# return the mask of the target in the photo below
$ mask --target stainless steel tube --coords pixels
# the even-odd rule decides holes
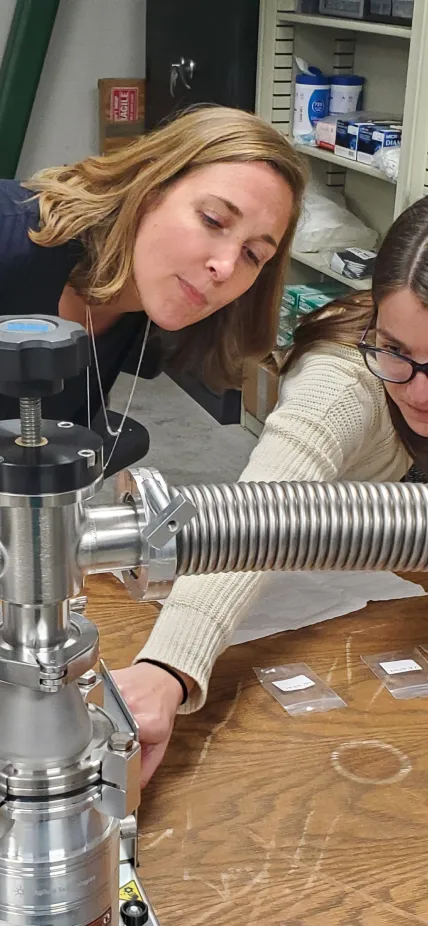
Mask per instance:
[[[74,560],[74,554],[81,532],[84,515],[83,506],[72,504],[61,507],[43,507],[43,497],[40,497],[41,507],[1,507],[1,537],[4,554],[3,568],[0,574],[0,599],[21,605],[52,605],[79,593],[81,586],[81,578]],[[56,637],[58,619],[54,616],[52,634]]]
[[[27,646],[34,649],[46,647],[55,646],[66,642],[69,634],[69,604],[67,600],[53,604],[43,605],[21,605],[3,601],[2,609],[3,617],[3,639],[12,647]]]
[[[85,507],[85,520],[77,551],[77,563],[82,572],[87,574],[106,571],[110,569],[121,569],[132,568],[140,564],[142,543],[139,520],[133,505],[124,504],[115,506],[97,507]]]
[[[388,569],[400,571],[428,570],[428,486],[420,484],[318,483],[242,483],[228,485],[192,486],[169,490],[173,497],[180,493],[195,505],[198,514],[177,536],[177,575],[191,575],[207,573],[279,570],[377,570]]]

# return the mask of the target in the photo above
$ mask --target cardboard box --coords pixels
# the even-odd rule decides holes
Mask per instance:
[[[357,161],[364,164],[372,165],[376,153],[380,150],[388,148],[393,148],[401,146],[402,132],[402,126],[396,123],[380,122],[362,126],[359,133],[357,148]]]
[[[362,127],[369,124],[365,121],[344,116],[337,121],[336,140],[334,151],[336,155],[353,161],[357,161],[357,152],[359,135]]]
[[[258,364],[249,362],[246,366],[242,394],[242,399],[245,410],[259,421],[263,423],[274,408],[277,402],[279,385],[279,370],[281,363],[281,356],[272,354],[265,361]]]
[[[335,299],[343,297],[346,292],[345,286],[337,284],[326,291],[315,291],[301,297],[299,305],[299,315],[310,314],[318,309],[323,307],[334,301]]]
[[[356,113],[339,116],[337,120],[336,141],[334,150],[336,155],[351,160],[356,161],[358,156],[358,147],[361,134],[371,126],[389,126],[394,125],[396,128],[401,126],[400,116],[389,113],[366,111],[360,113]]]
[[[103,78],[98,80],[99,102],[99,147],[100,153],[104,154],[124,146],[139,138],[144,132],[145,100],[145,80],[140,78],[130,79]]]
[[[297,285],[289,284],[284,289],[280,309],[280,317],[285,317],[289,315],[293,317],[297,317],[301,314],[305,314],[327,304],[335,299],[341,297],[346,291],[346,287],[340,284],[332,281],[328,283],[323,283],[311,285]]]
[[[330,266],[333,271],[351,279],[363,279],[371,277],[373,273],[377,254],[376,252],[357,248],[350,248],[339,252],[335,252],[331,260]]]
[[[291,284],[284,287],[281,303],[281,310],[289,310],[289,314],[293,314],[298,311],[299,307],[300,299],[302,296],[314,291],[314,287],[312,286],[301,284]]]
[[[285,325],[280,322],[277,333],[276,342],[277,347],[282,350],[290,348],[294,342],[294,325],[290,327]]]
[[[336,139],[338,115],[329,115],[327,118],[317,121],[315,128],[315,138],[317,146],[334,152]]]
[[[276,343],[281,350],[291,347],[294,341],[294,330],[304,314],[309,314],[346,294],[348,288],[343,284],[332,282],[310,285],[298,285],[288,284],[284,289],[280,307]]]

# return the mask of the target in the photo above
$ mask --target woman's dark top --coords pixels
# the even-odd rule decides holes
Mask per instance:
[[[60,297],[73,269],[84,254],[83,245],[76,239],[60,246],[43,247],[31,242],[27,231],[39,228],[39,205],[33,194],[14,180],[0,180],[0,315],[37,314],[57,316]],[[104,396],[108,395],[130,351],[142,337],[146,316],[142,313],[125,313],[112,327],[95,339]],[[43,416],[47,418],[72,420],[76,424],[87,425],[87,390],[86,373],[65,382],[63,393],[43,400]],[[92,420],[100,409],[101,401],[95,366],[92,357],[90,371],[90,403]],[[0,420],[19,417],[17,400],[0,395]]]

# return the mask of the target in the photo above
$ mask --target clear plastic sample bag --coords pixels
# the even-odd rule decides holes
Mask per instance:
[[[416,647],[405,651],[396,651],[373,655],[366,655],[361,657],[362,660],[385,686],[392,696],[397,699],[407,699],[419,697],[428,697],[428,661]]]
[[[315,672],[305,663],[298,663],[265,668],[254,667],[254,672],[262,685],[282,706],[292,716],[314,712],[323,712],[347,706],[343,699],[323,682]]]

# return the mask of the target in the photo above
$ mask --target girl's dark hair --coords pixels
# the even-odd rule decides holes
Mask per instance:
[[[428,198],[425,197],[412,205],[398,217],[387,234],[381,247],[376,262],[372,288],[375,312],[384,298],[403,289],[410,289],[428,309]],[[418,435],[410,429],[397,406],[387,393],[387,400],[394,426],[404,446],[424,474],[428,476],[428,440]]]

